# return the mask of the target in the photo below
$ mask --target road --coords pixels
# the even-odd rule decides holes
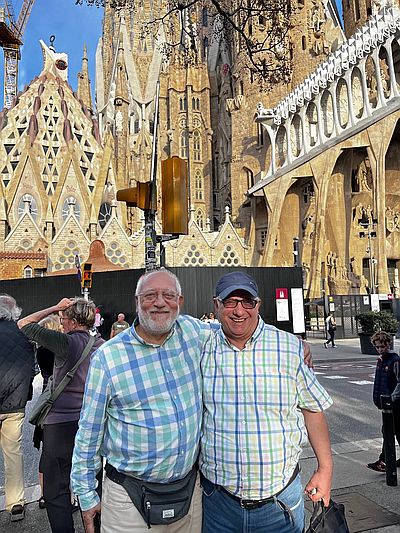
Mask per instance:
[[[382,413],[372,404],[372,393],[375,365],[371,360],[367,361],[354,360],[354,361],[317,363],[314,369],[321,383],[331,395],[334,401],[333,406],[327,410],[327,417],[330,427],[332,443],[351,442],[381,437]]]

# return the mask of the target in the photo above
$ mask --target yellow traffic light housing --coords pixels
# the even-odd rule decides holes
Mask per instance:
[[[82,271],[82,278],[81,282],[82,288],[88,288],[88,289],[92,287],[92,263],[84,263]]]
[[[162,216],[163,234],[183,235],[188,234],[188,166],[186,161],[176,156],[175,156],[162,161]]]
[[[151,192],[152,186],[151,182],[137,182],[137,185],[134,187],[117,191],[117,200],[126,202],[128,207],[137,207],[143,210],[147,210],[151,209]]]

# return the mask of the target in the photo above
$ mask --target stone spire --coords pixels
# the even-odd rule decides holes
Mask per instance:
[[[78,74],[78,91],[77,89],[78,99],[87,107],[90,112],[93,112],[92,100],[91,95],[90,82],[88,69],[88,65],[87,48],[85,43],[82,61],[82,66],[81,70]]]

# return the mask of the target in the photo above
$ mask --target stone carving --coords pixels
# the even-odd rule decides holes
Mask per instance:
[[[399,232],[400,230],[400,214],[399,212],[395,212],[391,207],[387,207],[386,210],[385,216],[386,220],[386,228],[390,233],[395,232]]]

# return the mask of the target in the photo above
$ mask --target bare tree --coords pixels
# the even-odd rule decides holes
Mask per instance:
[[[205,44],[218,39],[220,46],[224,46],[226,51],[232,62],[248,68],[262,82],[275,82],[289,79],[291,71],[290,64],[290,42],[288,33],[290,26],[291,2],[287,0],[166,0],[165,11],[149,21],[144,22],[140,30],[143,36],[150,34],[159,35],[161,25],[163,36],[162,52],[169,58],[176,52],[188,62],[196,60],[206,55]],[[75,4],[86,4],[98,7],[107,5],[116,10],[129,9],[130,12],[135,12],[139,0],[75,0]]]

